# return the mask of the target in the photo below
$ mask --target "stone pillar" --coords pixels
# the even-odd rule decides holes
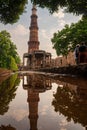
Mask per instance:
[[[27,62],[27,66],[29,69],[30,65],[30,59],[28,57]]]
[[[22,86],[24,87],[24,75],[23,78],[23,82]]]
[[[51,53],[50,55],[50,68],[51,66]]]
[[[46,56],[44,51],[43,58],[43,67],[47,66],[46,65]]]
[[[23,67],[25,64],[25,57],[23,55]]]

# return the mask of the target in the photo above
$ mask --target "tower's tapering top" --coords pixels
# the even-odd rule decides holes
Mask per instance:
[[[36,6],[34,3],[32,9],[32,14],[36,15],[36,10],[37,12]]]
[[[37,5],[33,4],[33,9],[36,9],[36,6]]]

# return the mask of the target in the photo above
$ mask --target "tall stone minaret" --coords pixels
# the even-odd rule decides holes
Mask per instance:
[[[37,18],[38,18],[36,14],[37,10],[35,5],[33,5],[32,11],[31,20],[30,29],[29,27],[30,31],[30,35],[28,43],[28,53],[30,53],[36,50],[39,50],[39,46],[38,35],[38,29]]]

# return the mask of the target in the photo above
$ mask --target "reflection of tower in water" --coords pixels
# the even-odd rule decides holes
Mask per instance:
[[[27,101],[29,105],[29,113],[30,125],[31,129],[29,130],[37,130],[37,126],[38,114],[38,106],[39,96],[39,92],[35,92],[31,90],[27,90],[28,92],[28,97]]]
[[[38,107],[39,97],[39,93],[44,92],[47,90],[50,90],[52,86],[51,85],[51,80],[48,78],[41,75],[30,74],[32,75],[23,76],[23,88],[27,90],[28,96],[27,101],[29,105],[29,114],[30,126],[30,130],[38,130],[37,126],[38,116],[39,118],[38,113]],[[25,84],[25,80],[26,78],[27,82]]]

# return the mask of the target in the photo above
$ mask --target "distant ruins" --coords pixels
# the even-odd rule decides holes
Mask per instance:
[[[51,66],[58,67],[62,67],[72,65],[76,65],[75,59],[74,52],[68,52],[70,53],[66,56],[57,57],[57,58],[51,60]]]

